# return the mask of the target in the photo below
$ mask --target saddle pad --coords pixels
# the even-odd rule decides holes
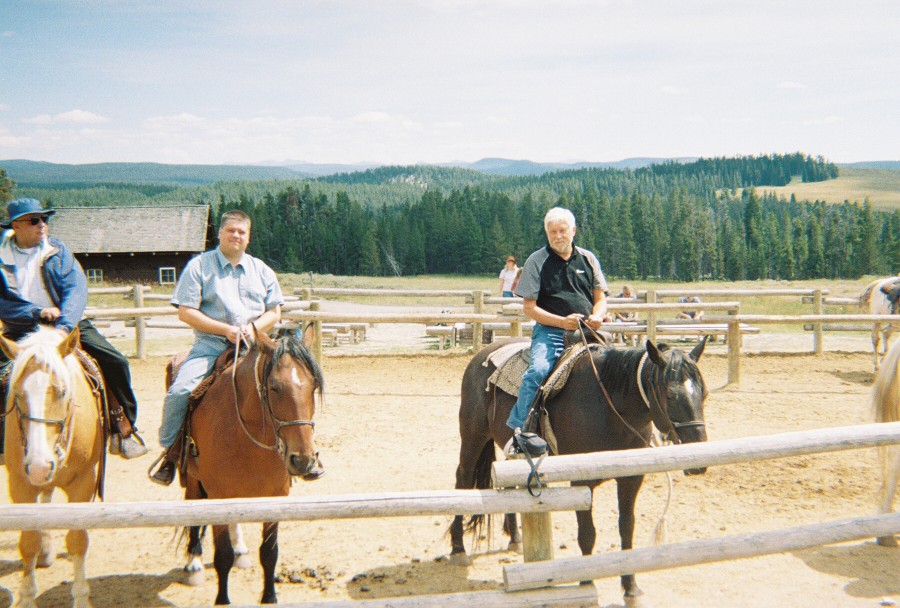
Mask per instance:
[[[530,343],[513,343],[502,347],[493,352],[482,365],[487,366],[488,362],[494,364],[496,368],[489,378],[484,391],[490,391],[491,386],[495,386],[499,389],[518,398],[519,386],[530,361]]]
[[[579,358],[585,354],[590,350],[596,351],[607,348],[607,345],[600,343],[592,343],[587,345],[579,343],[566,349],[562,354],[554,369],[539,389],[545,402],[558,394],[565,385],[573,367]]]

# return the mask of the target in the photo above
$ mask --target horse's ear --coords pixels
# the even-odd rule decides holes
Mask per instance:
[[[22,348],[14,341],[10,340],[0,334],[0,350],[7,356],[9,360],[14,360]]]
[[[76,326],[57,347],[60,357],[64,358],[73,352],[80,345],[80,332],[78,327]]]
[[[315,327],[313,323],[309,323],[303,331],[302,338],[302,342],[308,349],[312,347],[315,342],[316,336]]]
[[[697,346],[690,352],[690,355],[695,362],[699,361],[700,358],[704,351],[708,336],[704,336]]]
[[[274,351],[276,344],[265,332],[259,332],[254,325],[255,339],[255,343],[260,350],[268,354]]]
[[[646,350],[651,361],[656,365],[661,367],[665,367],[665,363],[660,355],[660,351],[650,340],[646,340]]]

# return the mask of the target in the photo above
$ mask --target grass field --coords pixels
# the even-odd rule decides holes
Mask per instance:
[[[823,200],[830,203],[841,203],[846,200],[861,203],[868,197],[874,208],[881,210],[892,210],[900,208],[900,171],[888,169],[841,167],[839,179],[813,183],[803,183],[797,178],[785,187],[759,187],[758,191],[773,192],[787,199],[794,193],[798,200]]]

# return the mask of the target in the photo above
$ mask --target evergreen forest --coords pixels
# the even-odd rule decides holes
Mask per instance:
[[[856,278],[865,274],[893,274],[900,265],[900,212],[874,211],[869,201],[834,203],[789,200],[757,192],[756,187],[784,185],[795,179],[811,182],[837,178],[838,167],[824,159],[796,153],[663,163],[635,169],[584,168],[524,176],[487,175],[470,169],[427,166],[383,167],[323,177],[286,180],[219,182],[192,187],[155,187],[151,184],[94,183],[78,188],[12,188],[8,195],[37,197],[54,207],[73,203],[72,197],[82,196],[75,204],[102,204],[89,195],[99,189],[121,204],[212,204],[215,222],[226,209],[241,208],[254,219],[250,251],[280,272],[311,272],[347,275],[491,274],[499,271],[506,256],[513,253],[521,262],[533,251],[545,245],[542,215],[554,205],[571,209],[577,218],[576,244],[595,251],[607,275],[621,279],[704,280]]]

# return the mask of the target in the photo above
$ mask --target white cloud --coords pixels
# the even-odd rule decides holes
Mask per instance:
[[[0,111],[10,110],[10,106],[7,104],[0,103]]]
[[[109,119],[91,112],[77,109],[66,112],[52,115],[50,114],[42,114],[25,120],[26,124],[42,125],[65,124],[86,124],[93,125],[105,123],[109,121]]]
[[[685,88],[672,85],[664,85],[660,88],[660,92],[671,95],[682,95],[687,93],[689,91]]]
[[[777,84],[775,88],[782,89],[804,89],[809,88],[804,84],[799,82],[793,81],[784,81]]]

